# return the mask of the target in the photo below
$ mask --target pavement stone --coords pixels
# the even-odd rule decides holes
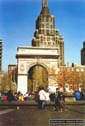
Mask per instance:
[[[79,119],[84,119],[85,116],[84,113],[85,115],[84,110],[84,105],[67,105],[67,107],[65,111],[63,112],[55,111],[53,110],[53,106],[45,106],[47,107],[43,110],[37,108],[39,107],[33,106],[31,106],[27,108],[28,107],[24,108],[17,108],[12,111],[0,115],[0,126],[84,126],[84,124],[61,124],[63,125],[59,124],[54,124],[56,125],[49,124],[50,119],[76,119],[74,120]]]

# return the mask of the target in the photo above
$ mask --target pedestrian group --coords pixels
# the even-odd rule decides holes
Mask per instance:
[[[60,92],[58,88],[56,88],[56,92],[54,93],[49,94],[49,96],[50,100],[54,102],[54,110],[56,111],[60,111],[61,112],[65,110],[65,98],[63,92]],[[45,108],[46,96],[46,92],[43,87],[40,87],[38,93],[38,105],[40,109],[44,109]]]

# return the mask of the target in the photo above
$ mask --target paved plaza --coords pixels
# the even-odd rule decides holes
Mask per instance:
[[[22,108],[17,107],[13,109],[3,110],[5,111],[1,110],[0,113],[0,126],[84,126],[84,124],[58,124],[52,125],[54,124],[49,124],[50,119],[76,119],[74,120],[80,119],[84,119],[84,105],[73,105],[69,104],[71,105],[67,105],[66,110],[64,112],[54,111],[53,106],[45,106],[47,107],[43,110],[38,109],[38,107],[36,106],[32,106],[26,107],[28,106],[20,107]]]

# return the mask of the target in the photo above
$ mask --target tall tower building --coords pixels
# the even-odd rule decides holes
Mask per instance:
[[[81,50],[81,65],[85,65],[85,40],[83,43],[83,48]]]
[[[17,75],[18,73],[17,82],[17,91],[20,91],[24,93],[28,91],[33,92],[37,91],[39,86],[42,85],[43,85],[43,87],[47,89],[47,87],[53,84],[57,85],[57,81],[55,78],[57,75],[59,68],[59,66],[63,66],[64,64],[64,42],[63,38],[59,33],[58,29],[55,28],[55,20],[54,16],[51,15],[48,6],[47,0],[42,0],[42,6],[41,11],[36,21],[36,28],[34,33],[34,37],[32,39],[32,46],[30,47],[18,47],[17,52],[16,58],[17,58],[18,67]]]
[[[0,39],[0,73],[2,70],[2,39]]]
[[[34,38],[32,40],[32,46],[43,47],[43,48],[45,47],[49,47],[47,48],[52,47],[58,47],[59,49],[60,57],[59,55],[58,64],[60,65],[64,65],[64,40],[63,38],[59,33],[58,29],[55,28],[55,17],[50,14],[50,11],[48,7],[47,0],[42,0],[42,8],[40,14],[37,19],[36,22],[36,29],[34,33]]]

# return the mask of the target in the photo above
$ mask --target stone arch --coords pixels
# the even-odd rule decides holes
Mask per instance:
[[[47,88],[48,84],[48,71],[46,67],[44,66],[46,65],[38,64],[33,64],[29,67],[28,72],[28,91],[32,92],[36,92],[38,89],[38,87],[42,85],[44,88]]]

